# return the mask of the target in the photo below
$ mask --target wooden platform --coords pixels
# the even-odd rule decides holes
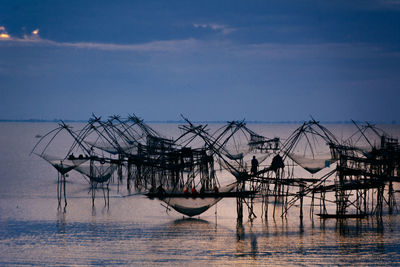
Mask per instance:
[[[323,218],[334,218],[338,219],[355,218],[364,218],[368,216],[369,215],[364,213],[362,214],[315,214]]]
[[[215,198],[244,197],[248,197],[252,195],[254,195],[258,193],[257,191],[244,191],[238,192],[235,191],[231,192],[218,192],[220,193],[212,192],[197,193],[195,194],[179,192],[153,193],[146,193],[145,195],[151,198]]]

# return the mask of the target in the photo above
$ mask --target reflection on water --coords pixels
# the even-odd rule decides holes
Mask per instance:
[[[312,223],[306,220],[298,224],[285,220],[255,221],[232,226],[230,218],[224,218],[215,223],[214,216],[205,216],[201,219],[177,219],[170,217],[163,222],[150,220],[146,222],[126,222],[115,219],[99,219],[96,215],[88,214],[91,218],[81,221],[70,218],[68,212],[57,212],[55,220],[40,221],[22,220],[2,220],[0,228],[0,265],[35,263],[40,265],[101,264],[111,265],[118,264],[161,263],[168,264],[226,264],[230,263],[247,264],[257,263],[262,264],[344,264],[399,263],[400,250],[397,245],[399,240],[398,216],[385,217],[381,221],[375,218],[343,220],[317,220]]]
[[[379,218],[375,217],[341,220],[313,218],[307,215],[308,208],[304,208],[305,216],[300,221],[298,208],[293,207],[287,217],[281,218],[278,211],[274,218],[271,214],[265,219],[262,215],[250,222],[244,218],[242,224],[236,220],[236,199],[225,199],[218,203],[216,215],[214,209],[209,210],[198,218],[186,219],[174,211],[167,211],[158,200],[150,200],[140,195],[125,197],[124,184],[111,186],[109,208],[105,204],[101,193],[96,199],[93,208],[87,182],[77,175],[71,174],[66,185],[68,204],[65,208],[57,209],[56,185],[57,173],[43,161],[27,156],[35,140],[29,139],[47,125],[37,125],[23,124],[0,127],[7,141],[1,140],[5,151],[14,151],[8,155],[0,155],[1,172],[0,203],[0,266],[29,265],[137,265],[141,264],[148,265],[297,265],[400,265],[400,217],[397,213]],[[255,207],[256,214],[260,216],[262,208],[259,202]],[[243,217],[247,219],[246,208]],[[273,210],[274,206],[269,206],[269,211]]]

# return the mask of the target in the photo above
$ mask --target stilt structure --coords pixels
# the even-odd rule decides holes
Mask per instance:
[[[136,116],[131,114],[126,120],[114,115],[105,121],[94,115],[82,129],[76,130],[62,122],[58,127],[42,137],[32,151],[37,154],[54,166],[58,172],[57,194],[58,206],[67,205],[66,194],[66,174],[73,170],[80,172],[89,182],[93,206],[95,202],[96,189],[102,189],[105,205],[109,206],[109,183],[121,185],[126,182],[126,191],[142,192],[152,197],[158,197],[170,207],[189,216],[199,215],[224,197],[236,197],[238,223],[242,223],[246,206],[249,221],[258,217],[255,211],[256,198],[261,198],[262,216],[267,219],[271,210],[273,218],[277,214],[286,215],[291,207],[299,205],[299,218],[304,218],[304,198],[311,198],[310,217],[317,209],[320,216],[337,218],[360,217],[373,214],[381,216],[387,204],[389,214],[396,210],[395,188],[393,183],[400,182],[400,147],[397,139],[392,137],[370,124],[360,126],[355,123],[356,133],[340,143],[329,130],[313,119],[298,127],[282,144],[279,137],[267,138],[249,129],[244,121],[231,121],[214,130],[207,125],[195,125],[183,117],[186,124],[179,126],[181,134],[174,138],[166,138],[153,129]],[[71,144],[64,156],[52,157],[47,154],[50,145],[54,143],[57,136],[71,138]],[[328,203],[335,203],[335,212],[329,211]],[[113,181],[115,172],[117,179]]]

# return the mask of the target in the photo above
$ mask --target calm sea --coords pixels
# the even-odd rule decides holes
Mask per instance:
[[[127,196],[126,185],[115,182],[111,187],[109,208],[105,207],[102,192],[98,190],[94,208],[92,206],[88,182],[79,174],[71,172],[66,186],[68,204],[65,210],[57,210],[57,172],[53,167],[39,157],[29,154],[37,140],[36,134],[44,134],[58,125],[50,123],[0,123],[0,266],[43,265],[51,266],[124,265],[282,265],[290,266],[299,265],[400,265],[400,217],[397,213],[390,215],[385,214],[382,218],[352,219],[337,221],[333,219],[321,220],[316,216],[310,217],[307,204],[303,221],[299,219],[299,207],[293,207],[286,218],[281,218],[278,211],[274,217],[270,212],[265,219],[261,213],[261,204],[256,204],[256,219],[251,222],[247,220],[246,210],[242,226],[236,222],[236,199],[224,199],[206,212],[197,217],[189,219],[174,211],[169,211],[156,200],[150,200],[141,195]],[[254,131],[269,137],[286,137],[298,126],[294,125],[249,125]],[[340,138],[354,131],[354,125],[327,125]],[[177,125],[152,125],[167,136],[178,134]],[[395,136],[400,136],[400,127],[396,125],[382,126]],[[76,124],[77,129],[83,125]]]

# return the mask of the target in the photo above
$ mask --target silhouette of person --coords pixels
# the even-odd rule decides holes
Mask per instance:
[[[280,169],[285,167],[283,160],[283,159],[278,153],[273,159],[270,167],[269,168],[269,169],[274,171],[277,172],[279,168]]]
[[[254,155],[253,158],[251,162],[251,174],[256,175],[257,173],[259,164],[258,161]]]

